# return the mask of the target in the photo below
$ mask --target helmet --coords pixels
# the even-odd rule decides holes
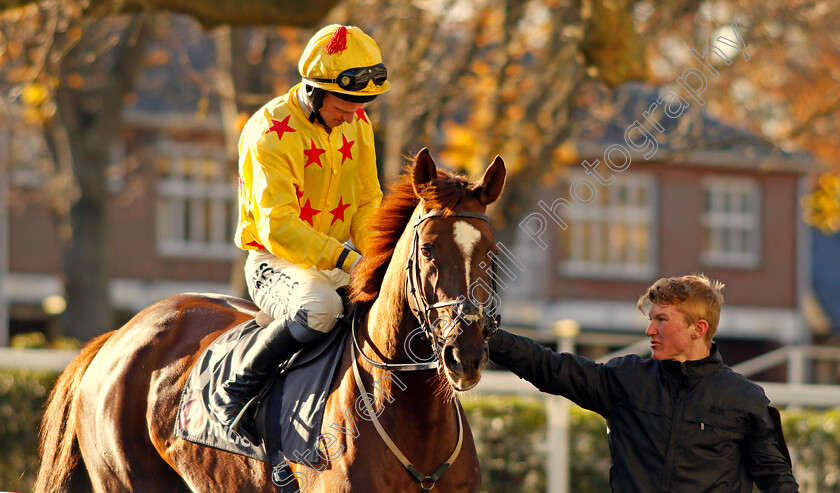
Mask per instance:
[[[335,94],[339,97],[345,96],[350,99],[370,100],[390,89],[390,83],[387,79],[387,70],[382,62],[381,53],[375,41],[358,27],[350,26],[330,25],[319,30],[309,41],[300,59],[298,69],[305,83]]]

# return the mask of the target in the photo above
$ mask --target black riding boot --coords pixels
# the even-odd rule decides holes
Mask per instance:
[[[285,324],[276,320],[267,327],[260,330],[253,347],[248,350],[241,365],[215,393],[210,399],[211,410],[225,428],[247,439],[252,443],[258,443],[255,424],[253,420],[254,408],[242,413],[243,409],[250,400],[258,395],[268,378],[282,364],[302,348],[303,344],[294,339]]]

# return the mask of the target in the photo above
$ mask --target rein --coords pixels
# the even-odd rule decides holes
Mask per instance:
[[[391,451],[414,478],[420,483],[421,493],[429,493],[434,487],[436,483],[449,468],[458,456],[462,446],[464,433],[463,428],[463,412],[457,401],[453,402],[458,418],[458,439],[454,450],[447,460],[443,463],[429,476],[423,474],[407,458],[400,450],[384,429],[374,410],[360,376],[356,354],[355,343],[351,348],[353,374],[367,412],[371,419],[375,428],[382,439]]]
[[[359,353],[369,364],[377,368],[385,370],[402,371],[411,371],[434,370],[438,369],[439,363],[437,359],[433,361],[422,363],[385,363],[376,361],[366,355],[361,349],[356,336],[356,317],[352,317],[350,338],[351,337],[355,352]]]

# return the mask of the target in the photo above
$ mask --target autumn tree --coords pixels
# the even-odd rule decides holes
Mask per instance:
[[[507,192],[494,210],[499,219],[513,221],[544,174],[573,163],[577,156],[566,144],[575,129],[574,108],[587,104],[587,87],[598,86],[603,92],[633,79],[669,84],[684,69],[690,48],[707,46],[718,29],[737,21],[744,31],[753,56],[748,64],[737,64],[715,81],[717,91],[706,108],[718,117],[746,126],[775,140],[781,148],[811,149],[825,161],[836,161],[838,89],[836,27],[838,14],[829,1],[627,0],[344,0],[319,23],[359,24],[379,42],[393,84],[391,92],[371,104],[383,181],[390,182],[408,155],[427,145],[439,150],[445,165],[474,174],[497,154],[504,156],[510,171]],[[120,125],[112,120],[132,83],[114,83],[114,73],[136,78],[136,67],[120,67],[120,60],[137,56],[151,31],[143,13],[119,17],[118,12],[163,8],[191,13],[202,25],[302,22],[297,1],[287,17],[271,10],[287,2],[262,0],[224,18],[216,15],[237,2],[219,0],[212,2],[120,2],[92,0],[82,7],[56,2],[32,6],[4,21],[4,38],[17,40],[3,54],[4,73],[16,66],[7,99],[24,104],[30,116],[42,120],[54,154],[57,174],[75,178],[61,181],[76,208],[88,203],[83,186],[102,182],[101,176],[84,177],[92,170],[102,170],[107,160],[101,151]],[[217,69],[213,82],[229,137],[228,159],[235,159],[236,122],[296,81],[294,61],[316,26],[298,30],[222,28],[213,32],[217,43]],[[106,272],[100,261],[108,256],[100,250],[107,242],[94,226],[84,230],[79,212],[65,229],[71,232],[90,231],[95,244],[83,247],[90,263],[79,272]],[[86,314],[99,312],[102,305],[77,303],[68,292],[68,302],[81,310],[66,317],[96,333],[108,324]],[[107,280],[78,288],[101,300]],[[333,3],[320,1],[305,4],[322,15]],[[98,142],[99,149],[74,149],[84,143]],[[833,205],[830,186],[821,204]],[[261,74],[263,86],[254,91],[255,74]],[[21,12],[34,16],[35,23],[25,24]],[[22,0],[7,0],[0,8],[22,4]],[[69,287],[75,274],[66,272]],[[109,108],[103,116],[95,108]]]
[[[366,26],[382,46],[394,85],[391,94],[377,102],[382,143],[381,156],[387,176],[396,173],[405,155],[431,143],[443,150],[446,164],[473,173],[500,153],[510,167],[509,187],[495,210],[502,219],[516,219],[534,186],[550,172],[577,161],[574,149],[566,144],[575,129],[574,108],[588,105],[586,87],[597,86],[602,93],[628,81],[638,80],[671,85],[691,61],[691,49],[706,50],[720,35],[731,36],[731,23],[738,23],[752,55],[748,63],[735,64],[714,80],[714,95],[703,109],[711,115],[774,142],[780,152],[810,152],[836,171],[840,148],[840,90],[838,71],[840,48],[835,30],[840,14],[833,2],[794,0],[748,1],[580,0],[567,2],[548,0],[512,0],[399,2],[386,0],[355,0],[342,3],[346,22]],[[806,202],[806,216],[825,230],[837,229],[840,195],[834,173],[827,175]]]
[[[403,2],[394,0],[358,0],[342,3],[347,22],[366,26],[382,48],[393,84],[391,92],[374,104],[379,121],[382,146],[380,157],[387,177],[395,175],[407,155],[428,144],[441,149],[446,165],[470,173],[478,172],[498,154],[503,156],[508,166],[508,184],[501,202],[496,205],[497,216],[504,221],[518,217],[525,198],[542,175],[557,165],[557,150],[575,123],[570,119],[574,95],[584,81],[597,80],[610,86],[647,77],[647,64],[632,14],[633,2],[626,0],[535,1],[513,0]]]
[[[660,24],[651,31],[657,35],[644,37],[650,57],[657,60],[655,78],[672,81],[683,70],[685,62],[674,54],[687,52],[693,47],[708,47],[719,35],[718,29],[737,22],[748,45],[750,61],[726,67],[714,81],[714,98],[709,98],[708,109],[713,115],[739,127],[745,127],[774,143],[780,152],[803,152],[813,154],[823,165],[822,175],[814,184],[813,193],[803,200],[804,215],[808,222],[828,233],[840,231],[840,118],[840,42],[837,34],[840,12],[835,1],[776,0],[708,1],[697,2],[695,9],[664,23],[660,19],[662,11],[649,2],[641,26],[646,33],[647,24]]]
[[[42,2],[0,2],[3,50],[0,57],[6,107],[22,104],[24,115],[41,128],[53,161],[50,183],[52,204],[64,245],[63,281],[67,306],[62,318],[64,333],[85,340],[112,328],[114,323],[110,299],[110,238],[107,229],[107,171],[112,145],[121,134],[124,103],[143,68],[145,47],[154,33],[154,9],[173,10],[190,13],[207,26],[222,24],[290,24],[307,25],[316,22],[331,8],[336,0],[316,0],[302,5],[297,2],[259,0],[247,3],[228,1],[202,2],[69,2],[53,0]],[[227,68],[236,73],[231,62]],[[232,75],[224,79],[232,83]]]

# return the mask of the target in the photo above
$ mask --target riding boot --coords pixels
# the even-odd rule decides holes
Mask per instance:
[[[252,443],[258,443],[253,409],[245,409],[250,400],[258,395],[268,378],[286,361],[302,348],[303,344],[294,339],[285,323],[276,320],[257,334],[254,345],[247,351],[239,368],[235,370],[210,399],[210,409],[225,428],[247,439]]]

